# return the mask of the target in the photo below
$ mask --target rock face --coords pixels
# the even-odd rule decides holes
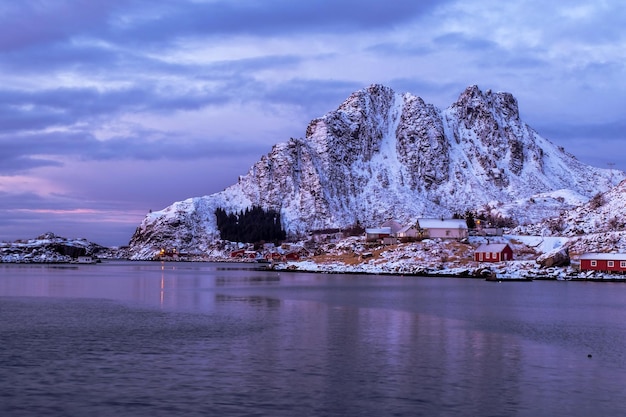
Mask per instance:
[[[520,216],[521,221],[537,221],[574,205],[564,199],[549,198],[550,204],[514,205],[516,201],[531,199],[535,195],[565,190],[578,202],[586,201],[599,191],[606,191],[626,176],[623,172],[589,167],[539,135],[520,120],[516,98],[507,93],[482,92],[477,86],[468,87],[454,104],[442,111],[411,94],[398,94],[385,86],[374,85],[354,93],[335,110],[310,122],[304,139],[293,139],[276,145],[233,185],[219,193],[175,203],[161,211],[148,214],[131,239],[131,252],[135,258],[149,258],[163,246],[205,253],[219,237],[214,212],[218,206],[232,212],[255,205],[280,211],[284,227],[290,236],[298,236],[317,229],[346,227],[358,223],[372,227],[392,217],[404,223],[418,217],[449,216],[489,204],[498,206],[510,204],[506,215]]]

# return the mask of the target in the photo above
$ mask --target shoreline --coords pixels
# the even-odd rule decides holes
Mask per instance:
[[[538,270],[513,269],[514,274],[497,270],[512,266],[498,263],[477,267],[462,267],[453,265],[448,268],[437,269],[429,268],[410,270],[385,270],[383,263],[374,269],[363,268],[364,264],[355,265],[320,263],[316,263],[312,261],[295,261],[272,263],[263,263],[219,258],[209,259],[200,259],[136,260],[125,258],[101,258],[99,264],[109,261],[138,262],[144,262],[199,263],[217,263],[249,266],[252,270],[267,271],[343,275],[374,275],[440,278],[460,278],[482,280],[489,282],[522,282],[545,281],[586,282],[601,282],[626,283],[626,275],[598,272],[575,272],[569,267],[552,267],[548,273],[542,273]],[[59,261],[26,261],[22,260],[17,262],[0,261],[0,265],[35,265],[42,266],[71,265],[76,267],[80,265],[94,265],[94,264]]]

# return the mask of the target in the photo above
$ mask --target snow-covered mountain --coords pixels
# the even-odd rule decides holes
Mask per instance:
[[[109,255],[110,250],[97,244],[90,242],[85,239],[70,239],[47,232],[33,239],[14,241],[16,242],[0,242],[0,262],[7,263],[59,263],[70,262],[80,256],[87,255],[94,255],[98,257],[105,257]]]
[[[233,185],[221,192],[207,196],[191,198],[147,215],[131,239],[131,252],[138,258],[149,258],[163,246],[205,252],[219,236],[214,211],[219,207],[231,212],[255,205],[280,211],[285,230],[292,236],[302,235],[311,230],[346,227],[358,223],[371,227],[391,218],[404,222],[420,217],[445,216],[483,208],[496,209],[522,223],[539,221],[586,201],[600,191],[606,191],[626,177],[622,171],[594,168],[582,163],[538,134],[520,119],[516,99],[509,93],[482,92],[477,86],[468,87],[450,107],[442,111],[411,94],[399,94],[385,86],[374,85],[354,93],[335,110],[310,122],[304,139],[293,139],[276,145]]]

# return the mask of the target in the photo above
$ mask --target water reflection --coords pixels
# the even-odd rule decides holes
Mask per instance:
[[[626,339],[624,295],[604,285],[537,283],[521,286],[488,284],[481,281],[275,273],[205,264],[115,263],[84,268],[0,267],[0,335],[2,339],[0,377],[11,389],[1,394],[0,415],[12,415],[1,407],[34,407],[77,415],[95,406],[97,415],[172,415],[174,409],[179,415],[400,415],[478,415],[555,416],[620,415],[626,371],[621,351]],[[135,414],[138,397],[144,408]]]
[[[282,304],[280,299],[261,296],[239,295],[235,295],[221,294],[217,293],[215,297],[216,302],[228,303],[235,302],[240,302],[248,304],[253,307],[262,307],[266,308],[271,309],[279,308]]]

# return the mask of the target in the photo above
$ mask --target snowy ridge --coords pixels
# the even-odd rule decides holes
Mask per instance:
[[[626,181],[622,181],[619,185],[606,192],[596,194],[588,201],[570,210],[564,211],[557,216],[545,220],[536,224],[517,227],[515,233],[536,234],[546,236],[565,236],[570,238],[568,246],[570,252],[574,257],[586,252],[603,252],[626,253]]]
[[[150,259],[162,246],[194,251],[209,251],[219,237],[214,212],[217,207],[233,212],[255,205],[280,211],[284,227],[290,237],[302,237],[312,230],[345,227],[358,223],[373,227],[392,217],[404,223],[418,217],[436,217],[484,209],[514,218],[521,223],[537,222],[588,200],[599,191],[606,191],[626,177],[622,171],[596,168],[583,164],[539,135],[520,120],[517,102],[510,93],[483,92],[475,86],[468,87],[454,104],[442,111],[411,94],[398,94],[386,86],[374,85],[351,94],[336,110],[310,122],[304,139],[293,139],[276,145],[233,185],[219,193],[174,203],[166,209],[148,214],[131,239],[131,252],[136,259]]]

